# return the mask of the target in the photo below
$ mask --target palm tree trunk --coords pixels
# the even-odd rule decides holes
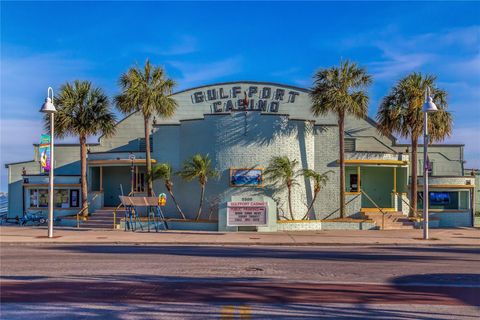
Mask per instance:
[[[302,219],[303,220],[304,220],[308,217],[309,213],[310,212],[312,208],[314,203],[315,203],[317,196],[319,192],[320,191],[315,191],[314,196],[310,204],[307,209],[307,211],[305,215]]]
[[[204,198],[205,186],[205,184],[201,184],[201,192],[200,203],[197,215],[195,220],[198,221],[201,215],[202,211],[203,202]]]
[[[82,135],[81,135],[79,139],[80,147],[81,170],[81,190],[82,196],[81,194],[82,200],[82,215],[85,217],[89,216],[88,215],[88,199],[87,176],[87,163],[86,165],[87,158],[86,137]]]
[[[151,165],[150,143],[150,136],[149,121],[149,117],[144,116],[145,144],[146,148],[145,153],[146,151],[146,159],[147,177],[151,177],[152,168]],[[152,179],[147,179],[147,194],[149,197],[152,196],[152,192],[153,186]]]
[[[182,218],[182,219],[186,220],[186,218],[178,203],[177,202],[175,197],[174,196],[172,188],[166,183],[165,182],[165,186],[171,197],[177,209],[177,210],[180,214]]]
[[[340,177],[340,218],[344,218],[345,214],[345,174],[344,151],[344,119],[345,117],[343,113],[338,113],[339,139],[339,155]]]
[[[291,193],[291,186],[288,186],[288,200],[289,208],[291,219],[292,220],[294,220],[293,212],[292,210]]]
[[[418,137],[412,136],[411,141],[412,148],[411,153],[411,165],[412,163],[411,169],[412,167],[410,190],[410,203],[412,208],[416,210],[417,210],[417,193],[418,187],[417,180],[417,167],[418,163],[417,159]],[[414,217],[415,213],[411,208],[409,212],[409,217]]]

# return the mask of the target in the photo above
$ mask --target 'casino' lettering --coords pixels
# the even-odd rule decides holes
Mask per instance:
[[[193,104],[210,103],[212,111],[215,113],[241,111],[249,111],[270,112],[274,113],[278,112],[281,104],[290,103],[294,103],[300,92],[293,90],[287,90],[280,88],[274,88],[267,86],[249,86],[245,91],[239,86],[233,86],[229,88],[221,87],[207,89],[203,91],[197,91],[192,94],[191,98]]]

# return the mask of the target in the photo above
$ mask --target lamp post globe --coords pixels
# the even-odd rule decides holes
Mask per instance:
[[[423,186],[423,239],[428,241],[429,237],[429,197],[428,174],[429,169],[428,148],[429,142],[428,125],[428,114],[438,111],[437,107],[433,101],[433,99],[430,94],[430,89],[428,86],[425,92],[425,101],[423,105],[424,121],[424,150],[423,173],[423,179],[424,177]]]
[[[47,98],[45,99],[45,103],[41,106],[40,112],[44,113],[49,115],[50,127],[50,157],[49,180],[49,189],[48,193],[49,197],[48,204],[48,237],[51,238],[53,237],[53,227],[54,217],[53,213],[54,191],[54,129],[54,114],[56,111],[53,100],[53,90],[50,86],[47,91]]]

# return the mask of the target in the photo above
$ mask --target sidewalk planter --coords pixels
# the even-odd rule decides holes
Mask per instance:
[[[277,223],[277,230],[280,231],[305,231],[318,230],[322,230],[322,224],[321,220],[278,220]]]
[[[346,219],[345,221],[339,221],[340,219],[334,220],[283,220],[277,221],[278,231],[301,231],[324,230],[374,230],[378,228],[373,221],[367,220]]]
[[[181,230],[204,231],[218,231],[217,226],[218,222],[215,220],[202,220],[198,221],[190,220],[171,219],[171,220],[167,219],[166,224],[167,222],[168,230]],[[140,222],[137,221],[136,226],[137,231],[148,230],[148,221],[142,221]],[[120,222],[120,230],[125,230],[125,219],[123,218]],[[151,220],[150,225],[150,230],[155,230],[155,225]]]
[[[218,222],[215,220],[202,220],[198,221],[190,220],[169,220],[171,221],[167,221],[167,222],[169,229],[174,230],[186,230],[207,231],[217,231],[218,227]]]
[[[364,220],[339,221],[331,220],[322,220],[322,230],[372,230],[379,229],[379,227],[375,225],[374,221]]]

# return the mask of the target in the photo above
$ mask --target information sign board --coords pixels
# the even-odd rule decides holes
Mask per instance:
[[[267,202],[246,202],[242,201],[240,202],[227,202],[227,226],[263,226],[267,225]]]

